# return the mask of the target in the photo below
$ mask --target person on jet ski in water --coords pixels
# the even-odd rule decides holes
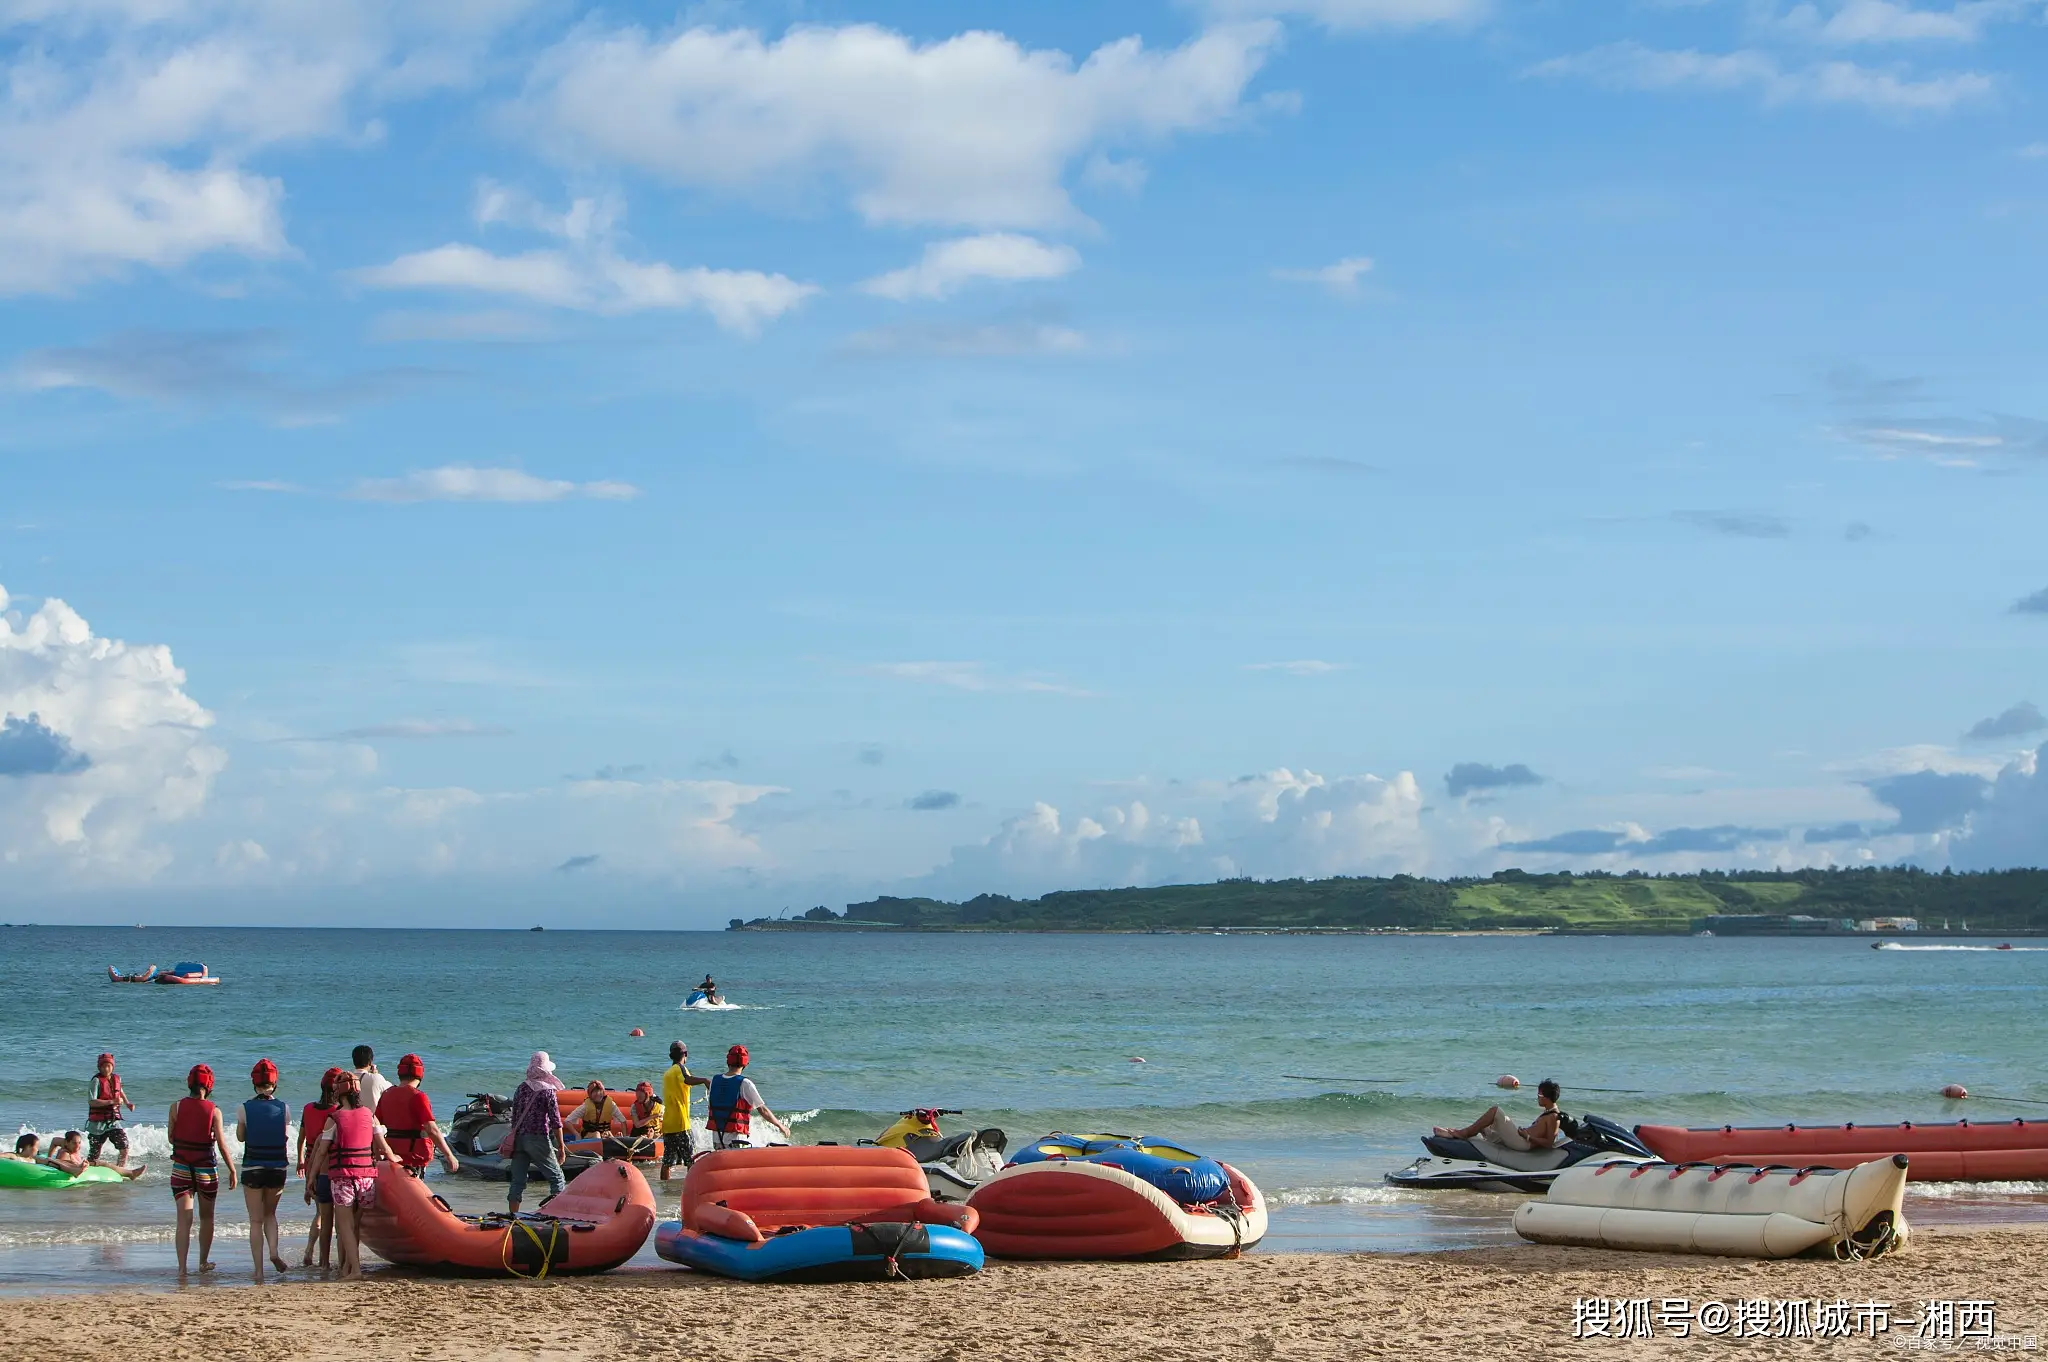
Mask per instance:
[[[712,1004],[716,1004],[721,1001],[718,995],[716,982],[708,972],[698,987],[698,991],[702,993],[706,1002]]]
[[[1562,1114],[1557,1105],[1561,1087],[1554,1079],[1544,1079],[1537,1085],[1539,1116],[1528,1127],[1519,1127],[1497,1106],[1490,1107],[1478,1120],[1463,1128],[1434,1127],[1433,1134],[1439,1138],[1466,1139],[1481,1137],[1511,1150],[1528,1151],[1553,1148],[1558,1141]]]

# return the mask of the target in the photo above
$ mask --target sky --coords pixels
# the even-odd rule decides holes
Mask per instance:
[[[1978,869],[2043,863],[2048,566],[2040,525],[2048,424],[2041,311],[2048,274],[2048,7],[2039,0],[1616,0],[1161,0],[1157,3],[794,0],[589,8],[566,0],[0,0],[0,914],[35,920],[696,926],[888,893],[949,896],[1251,877],[1912,864]]]

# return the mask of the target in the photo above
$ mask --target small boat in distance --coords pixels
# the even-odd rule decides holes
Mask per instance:
[[[121,973],[114,967],[110,965],[107,970],[110,983],[145,983],[152,982],[156,976],[156,966],[152,963],[142,971],[130,974]]]
[[[217,977],[210,975],[204,962],[179,962],[168,971],[155,974],[154,983],[170,985],[217,985],[222,981]]]

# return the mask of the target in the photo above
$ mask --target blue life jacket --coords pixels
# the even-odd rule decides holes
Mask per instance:
[[[287,1109],[284,1103],[276,1099],[253,1098],[243,1103],[243,1120],[245,1139],[242,1162],[244,1169],[253,1168],[289,1169],[290,1161],[287,1146]]]
[[[714,1131],[738,1135],[750,1134],[752,1105],[742,1098],[742,1086],[746,1080],[744,1074],[734,1075],[718,1075],[711,1078],[708,1096],[709,1126]]]

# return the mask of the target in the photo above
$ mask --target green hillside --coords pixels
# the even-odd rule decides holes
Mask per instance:
[[[879,898],[834,911],[819,905],[800,915],[732,921],[732,929],[820,930],[869,929],[928,930],[1542,930],[1665,933],[1692,931],[1695,920],[1718,914],[1801,914],[1834,919],[1913,915],[1929,930],[1967,923],[1973,931],[2048,930],[2048,870],[2019,870],[1972,875],[1900,868],[1659,876],[1502,871],[1486,879],[1427,880],[1411,877],[1260,881],[1240,879],[1193,885],[1056,892],[1031,900],[985,894],[959,904],[926,898]]]

